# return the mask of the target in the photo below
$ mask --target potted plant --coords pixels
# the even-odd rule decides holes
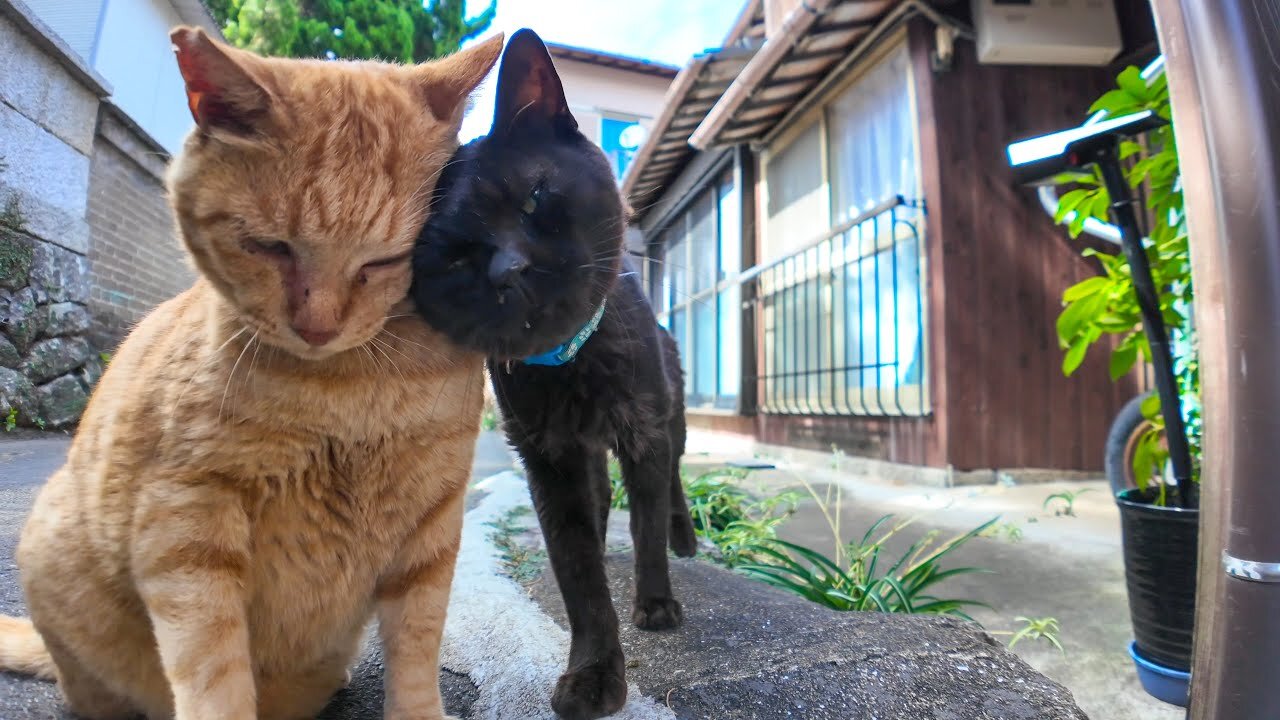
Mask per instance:
[[[1112,379],[1126,376],[1140,359],[1155,363],[1158,381],[1162,351],[1165,355],[1174,408],[1165,408],[1158,392],[1133,399],[1113,421],[1107,445],[1106,469],[1120,507],[1126,576],[1135,640],[1129,648],[1145,688],[1162,700],[1185,706],[1191,659],[1198,533],[1198,484],[1200,480],[1200,391],[1191,308],[1193,298],[1187,230],[1174,129],[1168,122],[1134,140],[1121,141],[1118,152],[1127,185],[1145,199],[1147,232],[1142,247],[1159,312],[1152,322],[1144,322],[1138,291],[1146,274],[1131,261],[1142,259],[1120,252],[1083,251],[1099,262],[1104,274],[1080,282],[1064,291],[1064,308],[1056,323],[1064,353],[1063,370],[1068,376],[1079,367],[1089,349],[1106,337],[1118,338],[1109,358]],[[1170,122],[1169,93],[1159,60],[1143,72],[1131,66],[1118,76],[1116,88],[1105,93],[1090,109],[1094,121],[1148,110]],[[1070,173],[1055,180],[1073,187],[1059,198],[1055,220],[1066,224],[1073,239],[1081,234],[1090,218],[1106,222],[1116,213],[1102,171]],[[1172,352],[1150,341],[1167,329]],[[1179,455],[1182,459],[1184,483],[1172,483]],[[1167,430],[1171,417],[1176,427],[1173,436]]]

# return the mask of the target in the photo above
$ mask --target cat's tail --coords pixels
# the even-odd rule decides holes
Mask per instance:
[[[5,616],[0,615],[0,671],[5,671],[34,676],[41,679],[55,680],[55,666],[47,647],[30,619]]]

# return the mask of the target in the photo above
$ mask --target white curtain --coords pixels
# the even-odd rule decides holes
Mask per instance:
[[[906,45],[901,45],[827,107],[829,168],[832,190],[831,220],[834,225],[854,217],[893,195],[902,195],[913,200],[920,195],[914,120],[909,82],[910,78]]]

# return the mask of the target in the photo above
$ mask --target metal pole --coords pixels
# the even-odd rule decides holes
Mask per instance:
[[[1201,565],[1190,715],[1197,720],[1275,718],[1280,707],[1280,683],[1274,682],[1280,663],[1280,524],[1273,519],[1280,504],[1280,483],[1274,478],[1280,453],[1280,280],[1280,87],[1275,82],[1274,48],[1280,31],[1275,3],[1252,0],[1154,0],[1161,42],[1169,60],[1170,86],[1186,194],[1198,317],[1212,321],[1199,324],[1206,363],[1204,376],[1206,452],[1201,490],[1207,512],[1202,513]]]
[[[1166,438],[1176,485],[1177,507],[1190,508],[1193,503],[1190,493],[1191,479],[1191,460],[1167,332],[1160,308],[1159,298],[1133,206],[1134,201],[1128,181],[1121,168],[1116,143],[1109,143],[1093,157],[1100,170],[1111,201],[1110,209],[1113,222],[1120,228],[1123,249],[1131,269],[1133,284],[1151,354],[1150,359],[1165,424]]]

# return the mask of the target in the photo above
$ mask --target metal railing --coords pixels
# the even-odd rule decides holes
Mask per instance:
[[[787,255],[749,269],[728,281],[742,283],[748,328],[755,328],[757,373],[744,379],[755,383],[758,411],[774,414],[898,416],[920,416],[928,413],[924,252],[924,202],[892,197]]]

